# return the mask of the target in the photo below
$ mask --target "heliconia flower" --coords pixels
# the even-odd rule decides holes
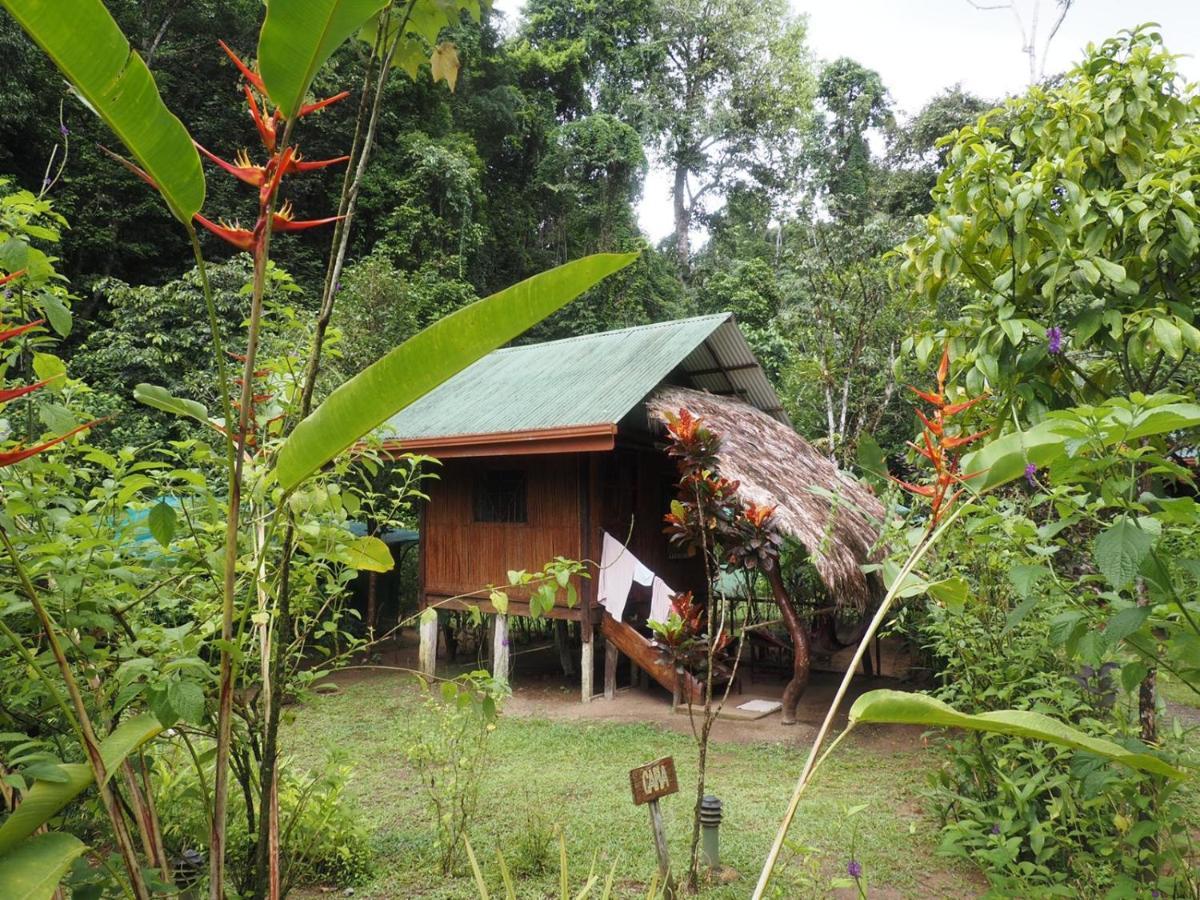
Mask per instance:
[[[208,150],[202,145],[197,142],[193,141],[194,145],[202,154],[238,179],[255,187],[261,187],[266,179],[266,171],[264,167],[252,164],[247,153],[244,149],[239,152],[233,164],[228,163]]]
[[[39,319],[22,325],[11,328],[6,330],[0,331],[0,342],[4,342],[27,332],[43,324],[45,319]]]
[[[26,269],[21,269],[4,276],[0,276],[0,288],[20,277],[26,273]]]
[[[220,225],[214,223],[202,215],[197,213],[194,218],[204,227],[218,237],[240,250],[248,252],[254,252],[258,245],[259,241],[258,237],[254,231],[236,226]]]
[[[260,207],[265,209],[271,197],[274,196],[282,179],[291,164],[295,150],[289,146],[283,152],[279,159],[273,161],[268,167],[271,176],[260,186],[259,193]]]
[[[47,379],[32,384],[17,388],[4,389],[0,389],[0,403],[6,403],[31,393],[49,383],[51,379]]]
[[[279,210],[274,213],[272,220],[272,230],[281,233],[300,231],[336,222],[345,217],[341,216],[329,217],[316,220],[293,220],[292,206],[289,200]]]
[[[326,160],[310,161],[303,161],[298,153],[294,153],[285,173],[285,175],[298,174],[321,169],[346,162],[351,158],[346,155]]]
[[[266,91],[265,86],[260,76],[248,67],[222,40],[218,40],[218,43],[240,71],[244,78],[258,90],[262,94],[266,95]]]
[[[935,408],[931,418],[918,409],[914,411],[923,425],[922,436],[923,446],[910,441],[908,445],[933,466],[932,484],[919,485],[891,478],[907,491],[930,500],[930,527],[935,526],[944,511],[954,504],[963,491],[956,486],[985,473],[979,472],[964,476],[959,469],[958,459],[951,454],[987,434],[988,430],[966,434],[947,434],[947,426],[951,418],[973,407],[984,398],[980,397],[953,404],[947,402],[946,382],[949,372],[949,355],[947,343],[937,370],[937,389],[933,393],[909,387],[916,394]]]
[[[302,106],[299,111],[298,117],[303,117],[342,100],[350,95],[350,91],[343,91],[339,93],[320,101],[310,104]]]
[[[279,116],[277,112],[272,114],[269,118],[265,118],[260,110],[252,92],[248,86],[243,86],[243,90],[248,102],[249,113],[268,153],[274,153],[276,148],[278,129]]]
[[[79,426],[64,434],[38,445],[30,446],[19,445],[8,451],[0,452],[0,467],[5,467],[27,459],[67,440],[78,433],[91,428],[105,420],[96,420]]]

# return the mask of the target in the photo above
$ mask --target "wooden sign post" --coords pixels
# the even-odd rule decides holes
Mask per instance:
[[[670,898],[675,896],[674,882],[671,876],[666,835],[659,803],[660,798],[679,792],[678,783],[673,758],[665,757],[630,770],[630,781],[635,805],[648,804],[660,875],[664,896]]]

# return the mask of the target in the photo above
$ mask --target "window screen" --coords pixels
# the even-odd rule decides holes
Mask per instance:
[[[526,484],[525,473],[517,470],[486,470],[477,475],[474,494],[474,519],[478,522],[504,522],[527,523]]]

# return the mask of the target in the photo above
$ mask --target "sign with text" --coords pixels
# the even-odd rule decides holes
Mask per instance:
[[[665,757],[630,770],[630,781],[635,805],[642,805],[679,791],[674,762],[672,757]]]

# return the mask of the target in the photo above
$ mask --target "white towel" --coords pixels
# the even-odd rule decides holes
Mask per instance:
[[[635,561],[636,563],[633,574],[633,581],[638,584],[647,587],[651,587],[655,574],[649,568],[639,561]]]
[[[617,622],[621,621],[636,569],[641,563],[619,542],[605,531],[603,539],[601,565],[598,581],[598,601]]]
[[[653,580],[651,591],[651,605],[648,620],[653,622],[666,623],[671,611],[671,598],[676,592],[660,578],[656,576]]]

